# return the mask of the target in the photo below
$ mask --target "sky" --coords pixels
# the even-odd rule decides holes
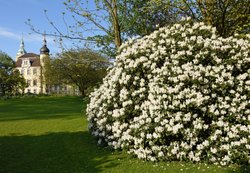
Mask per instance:
[[[0,50],[6,53],[14,59],[19,48],[21,39],[23,34],[23,38],[25,46],[25,50],[30,53],[30,52],[34,53],[39,54],[39,51],[43,44],[43,36],[38,34],[32,33],[30,28],[25,22],[30,18],[32,23],[38,30],[49,33],[54,31],[52,27],[47,20],[44,13],[44,10],[47,10],[47,14],[56,25],[60,28],[64,28],[62,17],[62,13],[67,11],[63,2],[66,0],[0,0]],[[54,41],[54,38],[47,36],[46,38],[47,42],[47,46],[50,50],[50,52],[53,56],[61,51],[59,43]],[[70,40],[65,43],[70,47]],[[73,20],[71,17],[66,20]]]

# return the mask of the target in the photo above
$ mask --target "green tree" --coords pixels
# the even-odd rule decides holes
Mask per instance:
[[[198,6],[202,14],[202,19],[203,19],[205,23],[215,26],[217,29],[219,34],[224,37],[230,36],[234,34],[236,32],[244,34],[249,33],[250,21],[250,15],[249,0],[224,0],[216,1],[214,0],[210,2],[210,1],[207,2],[199,0],[200,1],[197,1]]]
[[[90,50],[83,49],[79,50],[73,50],[67,51],[57,55],[54,59],[51,59],[50,64],[46,66],[46,83],[50,85],[55,85],[65,83],[63,84],[68,84],[77,86],[82,96],[86,96],[86,90],[97,85],[101,82],[103,78],[106,74],[106,70],[110,65],[109,61],[98,53],[92,51]]]
[[[119,12],[126,12],[125,19],[121,14],[120,19],[122,21],[123,31],[124,32],[126,36],[130,37],[137,36],[142,36],[147,35],[151,33],[158,28],[170,24],[174,23],[179,20],[179,16],[175,13],[174,8],[170,6],[170,1],[162,1],[156,0],[158,1],[142,0],[127,0],[127,7],[119,6],[119,9],[124,9]],[[125,9],[122,8],[127,8]]]
[[[13,60],[5,53],[1,51],[0,52],[0,95],[4,96],[7,95],[13,95],[17,94],[25,88],[27,84],[26,83],[24,79],[21,75],[18,70],[15,69],[15,64]]]
[[[170,9],[179,17],[190,17],[197,21],[203,21],[206,25],[211,25],[217,28],[218,34],[223,37],[227,37],[232,35],[235,33],[245,34],[249,33],[250,29],[250,15],[249,0],[176,0],[172,1],[162,0],[150,0],[147,4],[152,4],[148,9],[150,10],[155,8],[155,6],[161,6],[166,9]]]

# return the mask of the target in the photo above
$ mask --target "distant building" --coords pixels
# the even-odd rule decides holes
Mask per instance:
[[[68,85],[64,85],[64,84],[53,86],[49,86],[46,84],[46,80],[44,75],[45,67],[44,69],[44,64],[46,60],[50,61],[50,57],[49,52],[51,51],[47,48],[47,44],[46,39],[44,34],[43,43],[43,45],[40,50],[40,55],[33,53],[27,53],[24,47],[24,43],[23,38],[21,40],[20,47],[17,53],[16,58],[16,69],[18,69],[26,81],[29,87],[25,88],[24,93],[43,94],[61,94],[78,95],[78,89],[75,87]]]

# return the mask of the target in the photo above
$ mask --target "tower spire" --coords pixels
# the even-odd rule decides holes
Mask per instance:
[[[46,32],[44,32],[43,37],[43,45],[46,46],[47,46],[46,36]]]
[[[43,45],[41,49],[40,50],[40,54],[49,54],[49,49],[47,47],[46,34],[44,31],[43,38]]]
[[[17,58],[27,53],[24,47],[23,34],[22,32],[22,36],[20,44],[19,49],[16,56]]]

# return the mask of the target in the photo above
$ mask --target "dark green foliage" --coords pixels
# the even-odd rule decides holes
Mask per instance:
[[[86,91],[89,89],[94,87],[102,82],[102,78],[106,75],[106,70],[110,64],[108,60],[104,57],[97,53],[90,50],[84,50],[73,50],[67,51],[57,55],[56,59],[52,59],[50,63],[46,65],[46,77],[47,81],[50,85],[63,83],[66,84],[74,85],[78,87],[80,92],[83,97],[86,96]]]
[[[24,79],[20,74],[18,70],[15,69],[15,64],[14,62],[7,54],[0,51],[0,96],[8,96],[20,94],[19,93],[26,87],[26,83]]]

